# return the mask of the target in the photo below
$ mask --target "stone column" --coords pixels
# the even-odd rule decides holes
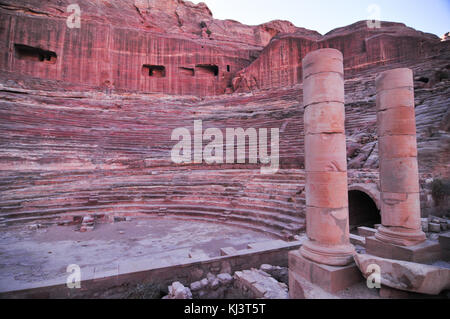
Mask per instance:
[[[354,249],[349,240],[347,167],[345,125],[343,55],[336,49],[322,49],[308,54],[303,60],[303,75],[305,142],[306,196],[307,214],[307,233],[308,239],[302,246],[300,251],[302,256],[317,263],[334,266],[344,266],[350,264],[353,260]]]
[[[419,185],[414,98],[413,73],[411,69],[401,68],[387,71],[378,75],[376,79],[377,101],[378,143],[380,168],[381,202],[382,225],[375,236],[378,240],[388,243],[403,246],[411,246],[426,241],[426,235],[421,231]]]

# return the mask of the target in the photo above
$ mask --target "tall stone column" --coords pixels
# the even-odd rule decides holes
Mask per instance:
[[[342,266],[350,264],[353,260],[354,248],[350,243],[349,237],[347,167],[345,125],[343,55],[336,49],[322,49],[310,53],[303,59],[303,76],[305,140],[306,195],[307,215],[307,233],[308,239],[302,246],[300,251],[302,256],[317,263],[334,266]]]
[[[426,236],[421,229],[419,184],[416,135],[413,76],[412,70],[403,68],[386,71],[376,77],[377,103],[378,140],[380,168],[381,202],[382,225],[375,236],[380,241],[401,246],[411,246],[426,241]]]

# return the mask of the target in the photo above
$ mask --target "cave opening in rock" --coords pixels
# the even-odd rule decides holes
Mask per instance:
[[[16,44],[14,45],[16,57],[22,60],[35,61],[44,62],[52,64],[56,64],[57,55],[55,52],[41,49],[41,48],[34,47],[21,44]]]
[[[352,190],[348,192],[349,202],[349,216],[350,230],[354,229],[361,226],[374,227],[375,224],[381,224],[381,217],[380,212],[376,204],[372,198],[363,191],[356,190]]]
[[[180,74],[183,75],[190,76],[194,76],[195,74],[195,70],[193,68],[181,67],[178,69],[180,70]]]
[[[362,43],[362,53],[366,53],[367,51],[367,46],[366,39],[364,39]]]
[[[213,76],[218,76],[219,72],[219,69],[217,65],[207,64],[198,64],[200,65],[196,65],[195,70],[196,74],[200,75]]]
[[[230,65],[227,65],[227,72],[230,72],[231,70],[231,69]]]
[[[159,65],[143,65],[142,70],[142,74],[145,75],[152,77],[161,78],[165,77],[166,75],[166,71],[165,66]]]
[[[429,82],[429,78],[425,77],[421,77],[417,80],[420,82],[427,83]]]

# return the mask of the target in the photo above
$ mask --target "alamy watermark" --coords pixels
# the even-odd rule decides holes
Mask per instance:
[[[67,266],[66,272],[71,274],[67,277],[66,285],[67,284],[68,289],[73,289],[75,288],[80,289],[81,287],[81,270],[79,266],[75,264],[72,264]]]
[[[270,156],[268,153],[268,135],[269,129],[265,128],[248,128],[245,130],[242,128],[226,128],[225,135],[219,128],[208,128],[203,133],[203,125],[202,120],[194,120],[193,138],[190,130],[184,127],[176,128],[171,135],[171,140],[179,142],[172,148],[171,155],[172,162],[179,164],[200,164],[204,162],[207,164],[246,164],[247,152],[246,142],[248,137],[248,156],[249,164],[258,164],[258,158],[260,164],[265,165],[260,168],[261,174],[273,174],[277,172],[279,168],[279,128],[270,128]],[[207,145],[203,147],[203,141],[207,141]],[[226,143],[224,145],[224,134]]]
[[[67,13],[71,13],[67,19],[66,22],[67,27],[71,29],[76,28],[81,28],[81,9],[79,5],[77,4],[70,4],[67,8]]]
[[[367,278],[367,286],[370,290],[375,288],[380,289],[381,287],[381,268],[379,265],[375,264],[369,264],[366,270],[366,274],[370,274]]]

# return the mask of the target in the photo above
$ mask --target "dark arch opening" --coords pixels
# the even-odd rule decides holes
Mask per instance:
[[[364,192],[356,190],[352,190],[348,192],[349,198],[349,218],[350,230],[353,230],[358,227],[363,226],[372,227],[376,224],[381,224],[381,217],[380,212],[372,198]]]

